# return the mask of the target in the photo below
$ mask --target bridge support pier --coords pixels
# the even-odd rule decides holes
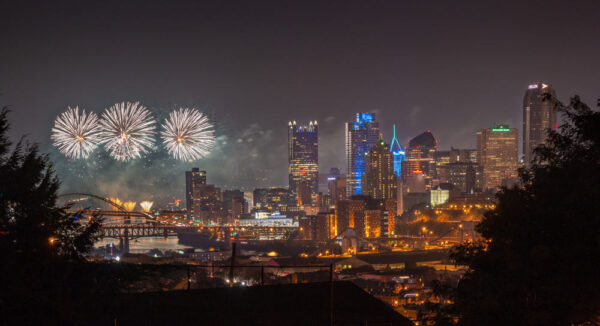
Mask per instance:
[[[121,254],[129,253],[130,246],[129,243],[129,230],[126,228],[123,233],[120,237],[119,248]]]

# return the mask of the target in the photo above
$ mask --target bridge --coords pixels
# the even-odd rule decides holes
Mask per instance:
[[[98,216],[104,219],[98,234],[99,238],[115,238],[120,239],[119,247],[125,252],[129,252],[129,241],[136,238],[147,237],[166,237],[176,234],[175,227],[167,225],[161,224],[157,218],[146,212],[126,210],[123,206],[107,198],[93,194],[85,193],[65,193],[56,197],[64,200],[68,208],[67,212],[71,214],[77,214],[83,216]],[[89,199],[97,200],[110,208],[93,208],[88,202]],[[75,207],[81,204],[87,204],[82,207]]]
[[[183,227],[175,227],[163,225],[132,225],[124,224],[126,225],[121,225],[101,226],[99,237],[104,238],[119,238],[126,237],[130,238],[153,237],[166,237],[174,235],[177,235],[176,229]]]
[[[87,193],[68,193],[57,196],[66,201],[69,213],[85,216],[100,216],[104,219],[98,234],[99,238],[114,238],[120,240],[119,247],[126,253],[129,249],[129,242],[134,239],[148,237],[165,237],[184,234],[188,238],[195,238],[204,237],[219,240],[221,244],[229,244],[231,240],[252,240],[285,239],[291,236],[298,228],[293,226],[242,226],[218,225],[188,226],[165,224],[154,216],[144,212],[127,210],[121,205],[101,196]],[[99,208],[96,202],[93,206],[89,199],[100,201],[101,205],[109,208]]]

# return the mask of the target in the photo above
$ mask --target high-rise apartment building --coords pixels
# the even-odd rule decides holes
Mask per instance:
[[[381,137],[379,142],[373,146],[366,156],[365,165],[365,172],[363,175],[362,190],[362,194],[370,196],[375,199],[394,199],[396,195],[397,181],[394,171],[394,159],[393,154],[389,149],[389,147]]]
[[[506,125],[498,125],[493,128],[482,129],[477,132],[477,152],[478,162],[483,168],[484,189],[492,189],[501,186],[504,182],[517,179],[518,173],[518,130],[515,128],[510,128]]]
[[[549,85],[537,81],[536,83],[529,85],[524,97],[523,106],[523,161],[526,166],[530,165],[533,158],[533,150],[538,146],[546,141],[548,130],[557,130],[557,114],[558,108],[555,101],[556,97],[555,90]]]
[[[347,190],[347,196],[358,195],[362,193],[362,177],[365,171],[365,157],[370,150],[377,142],[379,138],[379,123],[375,121],[375,113],[357,113],[355,121],[345,123],[346,143],[346,150],[347,172],[346,176]]]
[[[317,121],[310,121],[308,125],[297,125],[296,121],[291,121],[288,125],[288,141],[289,175],[289,190],[295,197],[297,194],[297,189],[300,183],[304,181],[308,183],[313,194],[318,193],[318,128]]]
[[[406,150],[406,161],[404,162],[403,177],[405,179],[415,176],[423,176],[425,179],[425,185],[427,189],[431,189],[432,181],[436,176],[435,162],[437,147],[437,141],[429,130],[428,130],[410,140],[409,144]]]

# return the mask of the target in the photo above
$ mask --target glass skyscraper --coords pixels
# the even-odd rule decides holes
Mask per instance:
[[[310,121],[308,125],[297,125],[296,121],[290,121],[288,127],[289,186],[290,191],[295,198],[297,194],[297,189],[301,182],[307,182],[313,195],[318,192],[318,126],[317,121]]]
[[[533,150],[539,145],[545,143],[547,136],[547,130],[557,130],[557,106],[554,101],[556,94],[554,89],[549,85],[537,81],[536,83],[529,85],[524,97],[523,110],[523,161],[526,166],[530,165],[533,158]]]
[[[345,123],[346,141],[347,181],[347,196],[362,194],[362,177],[365,171],[365,157],[371,149],[379,140],[379,124],[375,120],[375,113],[357,113],[355,121]]]

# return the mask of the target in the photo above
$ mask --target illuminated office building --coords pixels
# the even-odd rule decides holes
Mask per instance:
[[[365,210],[364,215],[364,226],[362,232],[358,233],[366,238],[377,238],[381,236],[381,227],[383,223],[383,219],[385,211],[377,209],[378,210]]]
[[[396,194],[397,181],[394,169],[394,157],[388,146],[382,138],[380,138],[379,142],[371,148],[366,157],[365,164],[365,173],[363,174],[362,191],[363,195],[368,195],[375,199],[394,199]]]
[[[361,230],[364,228],[364,211],[366,207],[365,201],[361,200],[345,199],[347,200],[341,200],[336,202],[335,209],[335,215],[336,229],[338,234],[342,232],[347,228],[355,228]]]
[[[248,212],[248,205],[244,197],[244,192],[237,190],[224,190],[222,195],[223,197],[223,210],[229,220],[225,222],[232,222],[233,219],[240,218],[241,215]]]
[[[393,236],[395,233],[395,224],[396,226],[395,220],[397,215],[398,205],[397,200],[391,199],[386,199],[383,203],[384,212],[383,213],[384,217],[381,228],[381,236]]]
[[[390,151],[393,156],[393,166],[394,172],[397,178],[402,178],[402,163],[405,159],[405,151],[399,143],[396,137],[396,127],[394,123],[393,128],[393,136],[392,140],[390,144]]]
[[[212,185],[206,183],[206,172],[198,170],[200,168],[194,168],[190,171],[186,171],[186,205],[188,218],[191,222],[198,223],[219,223],[223,222],[223,206],[221,189]]]
[[[545,143],[547,136],[547,130],[557,130],[557,106],[554,101],[556,98],[555,90],[549,85],[537,81],[536,83],[529,85],[524,97],[523,108],[523,161],[525,165],[529,165],[533,158],[533,150],[539,145]]]
[[[458,163],[460,164],[475,163],[477,162],[477,149],[458,149],[451,147],[451,150],[438,150],[435,155],[436,176],[440,183],[450,182],[449,169],[448,165]]]
[[[328,177],[328,183],[329,205],[335,205],[336,200],[341,200],[346,199],[346,176],[341,174],[339,168],[331,168]]]
[[[346,150],[347,172],[346,178],[347,188],[347,196],[362,194],[362,177],[365,171],[365,158],[369,151],[377,142],[379,138],[379,123],[375,121],[375,114],[371,113],[357,113],[355,121],[345,123],[346,145]]]
[[[506,125],[499,125],[493,128],[482,129],[477,132],[477,151],[478,163],[482,166],[483,170],[484,189],[492,189],[500,186],[505,182],[509,180],[515,180],[518,175],[517,171],[518,167],[518,130],[515,128],[510,128]]]
[[[478,163],[464,162],[457,162],[453,163],[450,163],[445,166],[445,171],[447,182],[451,184],[462,193],[472,193],[481,191],[483,184],[483,168]]]
[[[439,185],[436,189],[432,189],[430,192],[430,203],[432,207],[438,206],[443,204],[447,202],[449,200],[450,196],[450,191],[448,190],[442,189]]]
[[[189,220],[194,220],[200,218],[201,202],[200,204],[201,190],[201,186],[206,184],[206,171],[200,171],[199,168],[192,168],[192,171],[185,171],[186,185],[186,202],[187,216]]]
[[[307,182],[313,195],[318,193],[318,128],[317,121],[310,121],[308,125],[297,125],[295,120],[288,123],[288,141],[289,175],[289,190],[295,196],[297,195],[298,187],[301,182]]]
[[[257,210],[274,212],[272,211],[280,211],[284,210],[284,207],[289,206],[290,202],[295,202],[290,199],[290,194],[288,189],[282,188],[273,187],[271,188],[258,188],[253,191],[253,208]]]
[[[423,176],[425,180],[425,185],[427,189],[431,189],[432,181],[436,176],[435,162],[437,147],[437,141],[429,130],[428,130],[410,140],[408,147],[406,149],[406,160],[403,164],[403,178],[408,179],[413,176]]]
[[[300,181],[297,185],[297,202],[298,206],[308,206],[312,205],[311,186],[308,181]]]
[[[315,239],[318,241],[326,241],[338,235],[337,227],[336,222],[336,215],[332,213],[326,212],[324,213],[318,213],[315,218]]]

